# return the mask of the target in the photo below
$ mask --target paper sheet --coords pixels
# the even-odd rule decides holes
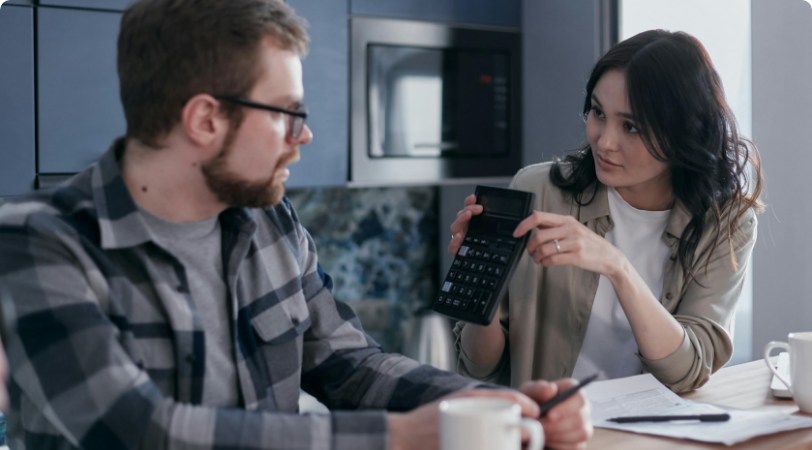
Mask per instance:
[[[757,436],[807,427],[812,427],[812,418],[791,415],[780,412],[737,410],[724,409],[708,404],[683,399],[658,382],[651,373],[618,379],[595,382],[584,388],[592,404],[592,418],[594,426],[633,432],[731,445]],[[719,413],[727,412],[732,416],[728,422],[646,422],[622,424],[606,421],[610,418],[635,415],[663,415]]]

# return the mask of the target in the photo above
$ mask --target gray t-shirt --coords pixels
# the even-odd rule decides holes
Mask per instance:
[[[231,326],[232,311],[229,304],[223,269],[221,241],[221,228],[217,217],[198,222],[188,223],[176,223],[158,217],[142,209],[146,223],[159,245],[178,258],[185,268],[190,290],[191,298],[201,316],[200,320],[205,326],[205,373],[203,395],[203,404],[210,406],[233,407],[240,405]]]

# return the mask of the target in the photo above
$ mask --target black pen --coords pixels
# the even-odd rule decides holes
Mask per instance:
[[[559,393],[549,400],[539,405],[540,407],[540,412],[539,416],[542,417],[552,408],[556,406],[574,394],[579,390],[597,378],[598,374],[594,374],[582,380],[575,385]]]
[[[727,413],[720,413],[716,414],[705,414],[683,415],[662,415],[640,416],[630,416],[610,418],[608,421],[619,423],[653,422],[687,421],[714,422],[721,422],[728,421],[731,416]]]

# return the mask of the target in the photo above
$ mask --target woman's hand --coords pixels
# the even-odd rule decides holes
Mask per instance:
[[[528,232],[532,232],[526,247],[529,254],[536,263],[546,266],[571,265],[604,275],[610,278],[621,269],[625,257],[617,248],[579,222],[572,216],[556,214],[539,211],[535,211],[518,225],[513,234],[516,238]]]
[[[450,227],[451,233],[451,240],[447,247],[450,254],[455,255],[459,249],[467,232],[468,226],[470,221],[473,216],[483,213],[483,207],[476,203],[476,196],[472,194],[465,198],[464,202],[464,206],[462,210],[458,211],[457,217]]]

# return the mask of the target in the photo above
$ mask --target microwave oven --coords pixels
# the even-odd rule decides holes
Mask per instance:
[[[354,17],[351,22],[351,76],[350,185],[379,185],[465,183],[488,178],[512,176],[521,167],[520,123],[520,36],[517,30],[491,27],[475,27],[381,18]]]

